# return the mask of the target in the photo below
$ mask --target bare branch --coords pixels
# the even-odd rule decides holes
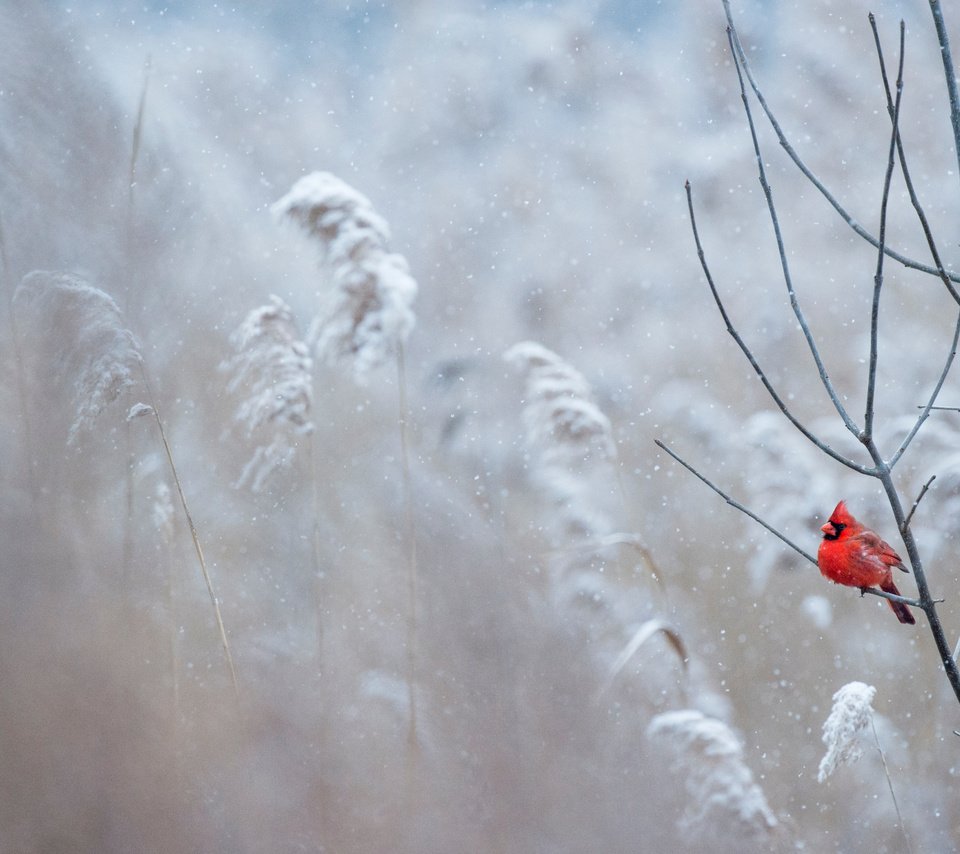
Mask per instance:
[[[958,160],[958,166],[960,166],[960,94],[958,90],[948,33],[941,6],[940,0],[930,0],[930,6],[940,47],[950,106],[951,122],[955,145],[955,150]]]
[[[960,294],[954,286],[955,278],[948,274],[942,264],[939,252],[936,247],[928,221],[915,189],[907,162],[901,134],[897,125],[896,132],[896,139],[898,155],[907,190],[928,244],[935,266],[931,272],[939,276],[953,299],[960,305]],[[878,32],[875,17],[871,12],[868,16],[874,37],[887,104],[888,113],[893,120],[895,107]],[[898,74],[898,85],[902,91],[903,58],[904,54],[903,45],[905,33],[904,22],[900,21],[900,64]]]
[[[878,357],[878,338],[880,297],[883,283],[883,268],[886,225],[890,187],[895,161],[899,136],[899,118],[903,87],[904,42],[903,37],[903,27],[901,23],[900,55],[895,104],[892,113],[892,128],[882,194],[878,238],[879,245],[871,310],[869,366],[864,425],[864,437],[872,437],[875,410],[874,406]],[[881,70],[889,101],[889,89],[879,41],[877,37],[877,48],[880,56]],[[875,21],[871,14],[871,22],[876,37]]]
[[[748,516],[778,538],[811,563],[817,566],[817,561],[814,557],[792,541],[774,527],[723,491],[678,455],[660,440],[656,439],[654,443],[722,498],[726,503]]]
[[[763,519],[727,494],[677,454],[662,441],[655,439],[655,444],[717,494],[729,505],[740,511],[755,521],[811,563],[818,567],[817,559],[807,552]],[[893,594],[874,588],[860,588],[861,596],[866,593],[898,602],[924,610],[927,610],[921,601]]]
[[[878,249],[879,241],[861,226],[846,210],[805,163],[790,143],[765,98],[754,76],[734,23],[728,0],[723,0],[729,30],[732,34],[737,56],[752,90],[776,135],[781,146],[800,171],[834,209],[845,223],[859,236]],[[884,251],[886,255],[908,268],[933,275],[938,275],[939,271],[935,268],[910,258],[887,246]],[[952,282],[960,282],[960,273],[951,273],[946,274]]]
[[[902,174],[912,203],[922,228],[938,274],[951,296],[960,304],[960,296],[944,268],[927,218],[915,190],[898,127],[894,121],[895,135]],[[926,406],[920,407],[923,411],[890,460],[890,467],[894,467],[906,450],[929,415],[951,369],[960,341],[960,315],[959,313],[951,344],[943,367]],[[869,18],[879,59],[881,74],[887,101],[888,112],[893,120],[897,109],[892,97],[881,45],[875,19],[872,13]],[[904,25],[901,20],[900,29],[901,56],[898,76],[898,98],[902,88]]]
[[[870,587],[860,588],[861,595],[869,594],[914,607],[922,610],[924,608],[923,604],[920,600],[889,593],[879,589]]]
[[[840,463],[862,474],[873,475],[873,470],[843,456],[814,434],[794,416],[768,379],[751,350],[731,322],[712,277],[699,236],[692,200],[692,193],[689,180],[685,186],[692,230],[700,263],[714,299],[728,332],[738,345],[767,391],[778,407],[791,424],[819,449]]]
[[[932,484],[936,477],[936,475],[932,475],[923,486],[919,494],[915,500],[911,508],[904,521],[902,533],[907,528],[908,528],[917,509],[920,503]]]
[[[822,383],[830,399],[848,430],[859,437],[860,431],[847,412],[833,386],[796,295],[787,259],[778,217],[772,195],[772,191],[768,182],[754,122],[746,93],[742,71],[733,40],[732,30],[728,28],[728,39],[740,87],[741,97],[749,127],[758,168],[760,184],[763,190],[775,235],[781,267],[791,306],[815,362]]]
[[[906,549],[910,565],[912,567],[922,609],[926,614],[930,631],[935,643],[946,676],[958,700],[960,700],[960,670],[957,665],[956,654],[951,652],[936,605],[939,600],[934,599],[931,593],[916,541],[911,528],[906,524],[906,516],[893,480],[891,466],[884,463],[873,439],[869,439],[864,443],[877,468],[879,480],[885,492]]]

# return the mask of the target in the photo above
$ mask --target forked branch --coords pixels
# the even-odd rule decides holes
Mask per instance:
[[[919,608],[926,614],[944,669],[956,696],[960,701],[960,671],[948,645],[936,608],[937,601],[931,594],[910,523],[933,478],[925,484],[909,512],[905,513],[893,480],[892,470],[928,416],[952,366],[960,336],[960,316],[955,328],[951,347],[931,396],[912,429],[889,462],[885,461],[873,437],[879,346],[879,329],[884,258],[891,255],[886,248],[887,211],[893,172],[898,160],[935,265],[931,270],[939,276],[950,294],[956,299],[957,292],[950,280],[957,280],[944,270],[930,227],[912,183],[899,130],[899,119],[903,88],[904,26],[900,26],[900,54],[895,97],[891,92],[875,20],[871,17],[891,123],[891,130],[883,185],[878,238],[871,238],[878,251],[871,305],[869,356],[864,429],[859,430],[847,413],[830,381],[814,339],[801,310],[793,287],[775,206],[765,171],[744,82],[744,70],[750,77],[745,57],[732,25],[728,0],[723,0],[729,21],[728,37],[740,85],[741,94],[764,192],[780,255],[781,267],[793,310],[815,361],[821,382],[845,426],[858,438],[870,456],[873,467],[861,465],[836,452],[817,437],[791,413],[769,381],[751,351],[730,321],[708,267],[697,227],[689,182],[686,189],[691,225],[699,259],[714,299],[729,333],[733,337],[781,411],[798,430],[826,455],[860,473],[878,479],[886,494],[913,569],[919,594],[915,600],[871,589],[861,591]],[[657,445],[731,505],[752,518],[815,565],[817,560],[764,520],[728,495],[661,442]],[[774,123],[762,97],[751,77],[755,94]]]
[[[712,295],[724,322],[727,331],[734,339],[769,394],[780,410],[795,428],[820,450],[838,462],[862,474],[871,474],[873,470],[848,458],[834,449],[814,434],[793,414],[767,377],[750,348],[732,323],[717,289],[700,240],[692,199],[692,189],[688,180],[685,185],[692,230],[699,260]],[[828,393],[835,395],[832,386],[828,386]],[[820,375],[825,376],[825,372]]]
[[[737,58],[756,98],[767,118],[782,148],[804,176],[818,191],[847,225],[859,236],[875,247],[879,249],[879,240],[867,231],[843,206],[811,169],[806,164],[792,145],[768,103],[757,81],[742,44],[734,23],[729,0],[722,0],[729,30],[732,36]],[[883,249],[886,255],[906,267],[933,275],[938,275],[938,271],[935,267],[922,263],[887,246]],[[948,277],[951,281],[960,283],[960,274],[950,272]],[[960,150],[960,137],[958,137],[958,150]]]

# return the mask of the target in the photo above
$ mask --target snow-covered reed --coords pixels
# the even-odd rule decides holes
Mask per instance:
[[[314,431],[311,415],[313,400],[312,379],[313,363],[306,345],[300,338],[295,317],[287,304],[277,296],[271,296],[269,303],[251,311],[229,338],[236,353],[220,366],[230,374],[228,392],[244,394],[235,414],[235,421],[242,426],[249,438],[256,438],[258,442],[251,458],[244,467],[236,483],[238,487],[248,484],[254,492],[260,491],[272,473],[291,464],[301,439]]]
[[[587,495],[587,471],[594,463],[612,460],[616,454],[611,423],[594,401],[591,387],[583,375],[558,355],[537,342],[523,341],[512,346],[504,354],[504,359],[522,373],[525,384],[522,417],[525,428],[525,441],[532,460],[532,474],[544,493],[560,508],[565,526],[569,533],[582,536],[599,536],[611,532],[610,524],[600,509]]]
[[[327,172],[315,172],[301,178],[271,209],[276,216],[294,221],[319,243],[332,286],[323,293],[324,303],[311,325],[308,338],[320,358],[328,362],[349,364],[357,381],[364,381],[371,372],[395,355],[408,337],[415,323],[413,305],[418,289],[404,257],[388,250],[390,232],[387,223],[374,209],[369,199],[342,180]]]
[[[725,723],[695,710],[686,709],[667,712],[654,717],[648,726],[647,735],[649,739],[668,745],[674,756],[674,769],[684,774],[687,797],[686,807],[679,823],[680,830],[689,841],[717,840],[719,833],[723,836],[767,837],[778,827],[778,821],[768,804],[764,794],[745,763],[740,741]]]
[[[872,725],[874,711],[871,705],[877,688],[855,680],[843,686],[834,694],[831,712],[823,726],[823,741],[828,749],[818,768],[818,781],[822,783],[840,767],[856,762],[862,755],[861,735],[866,728]]]
[[[112,297],[76,273],[35,271],[26,275],[13,295],[18,334],[25,345],[32,339],[53,342],[50,367],[52,381],[72,389],[73,419],[67,435],[68,444],[75,444],[82,432],[90,429],[101,412],[135,384],[135,374],[142,360],[138,344],[133,335],[123,324],[120,310]]]

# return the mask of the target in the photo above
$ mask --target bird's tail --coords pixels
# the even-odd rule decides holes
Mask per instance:
[[[915,624],[915,619],[907,606],[903,603],[887,600],[889,605],[900,622],[907,624]],[[901,595],[891,577],[880,584],[880,589],[888,593],[896,595]]]

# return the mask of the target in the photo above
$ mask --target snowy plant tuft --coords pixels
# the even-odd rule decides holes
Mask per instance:
[[[841,766],[851,764],[859,759],[862,754],[860,735],[864,729],[872,724],[874,711],[871,705],[877,689],[858,680],[845,685],[834,694],[831,712],[823,726],[823,741],[828,750],[819,765],[818,782],[823,782]]]
[[[584,458],[597,453],[605,457],[614,457],[614,446],[610,422],[593,400],[592,390],[583,375],[555,353],[536,342],[526,341],[514,345],[504,353],[504,359],[524,373],[526,385],[523,416],[529,445],[540,450],[545,456],[566,459],[570,457]]]
[[[90,429],[101,412],[134,385],[136,372],[142,359],[137,342],[131,332],[124,327],[120,310],[113,298],[75,273],[35,271],[25,276],[13,295],[19,335],[51,343],[52,380],[72,389],[74,417],[68,431],[67,444],[75,444],[81,432]]]
[[[689,801],[679,823],[680,830],[690,842],[707,840],[719,831],[754,837],[766,836],[779,824],[744,760],[741,743],[725,723],[694,710],[679,710],[660,714],[653,718],[647,729],[647,738],[670,746],[674,756],[674,769],[685,774],[685,786]]]
[[[357,381],[364,381],[370,372],[384,363],[400,349],[414,326],[415,318],[412,306],[418,291],[404,256],[388,251],[389,227],[367,198],[342,180],[327,172],[315,172],[300,179],[271,209],[276,216],[294,221],[320,244],[324,264],[331,278],[332,287],[323,306],[311,325],[308,338],[320,358],[331,363],[349,363]]]
[[[258,439],[259,443],[236,483],[237,488],[249,484],[254,492],[260,491],[272,473],[291,464],[300,437],[310,434],[314,428],[311,420],[312,398],[312,361],[307,347],[299,337],[296,322],[291,310],[279,297],[272,296],[268,304],[251,311],[229,338],[236,353],[220,367],[231,374],[227,391],[245,394],[236,412],[235,421],[243,427],[248,437]]]
[[[603,515],[584,495],[587,470],[594,461],[612,460],[615,456],[615,446],[610,421],[593,400],[591,387],[582,374],[555,353],[535,341],[523,341],[504,352],[504,359],[522,372],[525,382],[523,417],[527,446],[534,460],[534,473],[544,490],[565,513],[568,530],[587,536],[608,532],[609,524]]]

